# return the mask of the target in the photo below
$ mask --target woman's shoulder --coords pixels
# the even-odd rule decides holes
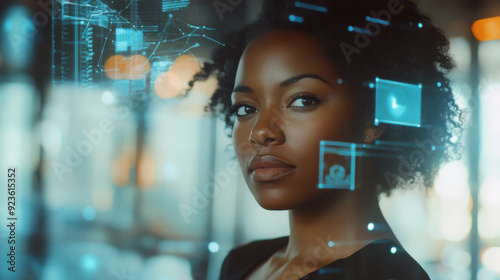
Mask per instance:
[[[389,239],[381,239],[373,242],[364,247],[347,258],[337,260],[324,267],[308,275],[308,279],[391,279],[426,280],[430,279],[428,275],[425,271],[412,256],[401,247]]]
[[[289,237],[286,236],[276,238],[254,241],[237,247],[231,250],[225,258],[221,269],[220,280],[224,280],[241,279],[247,272],[281,248],[285,246],[288,242]]]
[[[315,279],[321,280],[322,279],[391,279],[426,280],[430,279],[425,271],[411,255],[393,241],[389,239],[380,239],[369,244],[348,257],[337,260],[309,274],[301,279],[306,279],[310,280]],[[235,248],[229,252],[224,261],[221,269],[220,280],[236,280],[243,279],[245,275],[260,263],[285,246],[288,242],[289,236],[283,236],[278,238],[254,241]]]

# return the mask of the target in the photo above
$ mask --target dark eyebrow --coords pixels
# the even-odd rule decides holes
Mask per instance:
[[[302,79],[307,78],[311,78],[320,80],[329,85],[331,84],[326,81],[326,80],[318,75],[314,74],[303,74],[295,76],[287,79],[281,83],[280,84],[281,87],[285,87],[297,82]]]
[[[241,86],[236,86],[233,91],[234,92],[251,93],[253,93],[253,90],[247,86],[243,86],[239,85]]]
[[[297,82],[302,79],[307,78],[311,78],[320,80],[329,85],[331,85],[325,79],[318,75],[314,74],[303,74],[295,76],[294,76],[287,79],[280,83],[280,87],[285,87]],[[253,91],[250,87],[242,85],[238,86],[236,86],[233,91],[233,92],[252,93]]]

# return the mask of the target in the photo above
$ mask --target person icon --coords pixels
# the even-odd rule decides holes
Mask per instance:
[[[346,172],[345,168],[341,165],[337,164],[335,164],[331,166],[329,170],[329,174],[325,177],[325,184],[330,185],[330,187],[337,188],[347,188],[350,186],[348,185],[350,180],[348,179],[348,175],[346,179]]]

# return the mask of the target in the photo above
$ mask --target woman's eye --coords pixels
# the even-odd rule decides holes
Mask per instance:
[[[296,97],[293,102],[288,106],[293,107],[305,107],[315,105],[317,104],[319,100],[315,97],[310,95],[304,95],[302,96]]]
[[[255,108],[254,108],[251,106],[243,104],[244,105],[234,105],[232,110],[232,114],[236,115],[238,117],[246,116],[247,115],[255,112]]]

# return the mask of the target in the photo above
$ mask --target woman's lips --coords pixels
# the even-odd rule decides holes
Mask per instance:
[[[255,169],[251,172],[250,176],[254,181],[259,182],[268,182],[277,180],[282,178],[293,173],[296,169],[297,168],[287,167],[273,167],[269,168],[259,168]]]

